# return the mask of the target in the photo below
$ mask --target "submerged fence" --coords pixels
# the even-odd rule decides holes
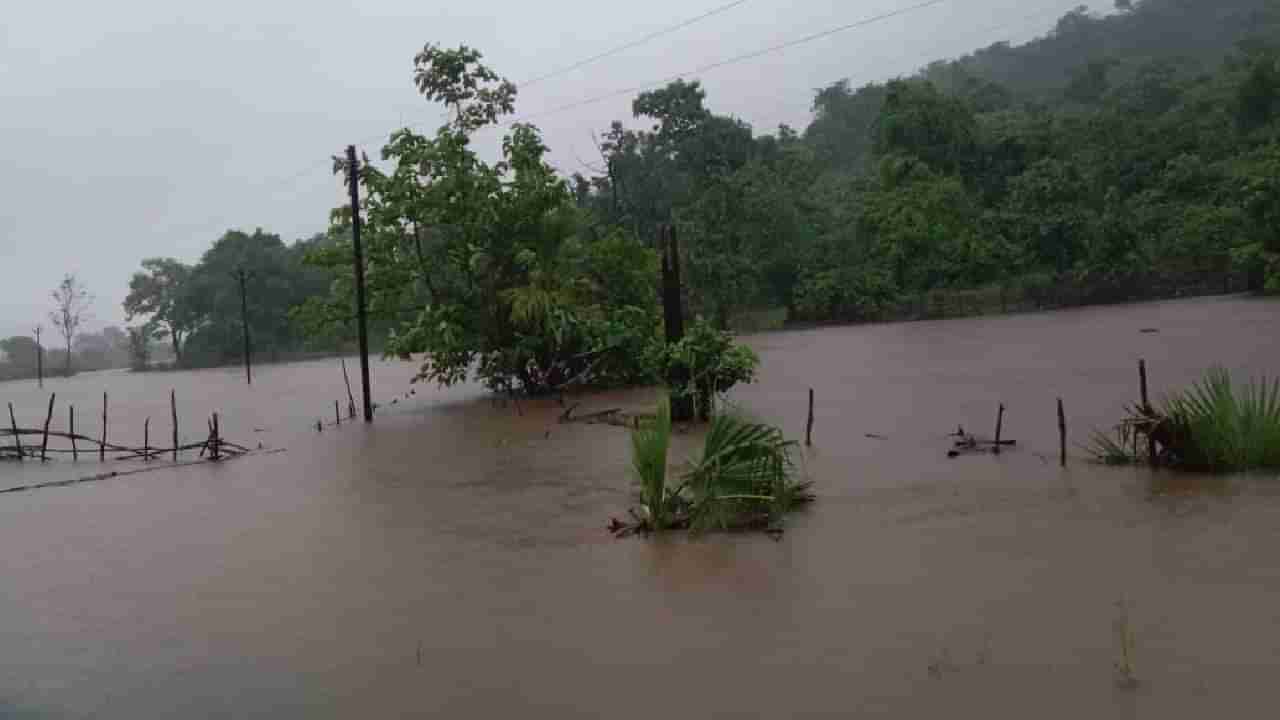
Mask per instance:
[[[70,455],[73,460],[79,460],[82,453],[91,459],[96,455],[98,461],[140,459],[147,461],[169,455],[173,462],[178,462],[182,453],[198,453],[198,458],[218,461],[249,452],[248,448],[223,438],[219,415],[216,411],[206,421],[208,434],[204,441],[182,444],[180,440],[176,391],[170,391],[171,444],[151,445],[150,417],[145,418],[141,446],[109,442],[109,396],[104,391],[101,412],[100,435],[96,438],[76,432],[76,409],[74,405],[68,405],[68,425],[65,431],[51,429],[56,407],[56,392],[50,395],[43,426],[39,428],[24,428],[18,426],[12,402],[8,404],[8,427],[0,427],[0,460],[24,461],[29,460],[48,461],[50,454]],[[50,439],[66,441],[63,447],[50,447]],[[38,438],[38,443],[26,440]]]

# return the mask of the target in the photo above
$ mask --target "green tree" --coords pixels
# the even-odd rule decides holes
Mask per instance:
[[[177,364],[182,367],[184,340],[188,334],[199,327],[204,318],[195,309],[199,302],[191,293],[193,288],[189,283],[193,271],[192,267],[172,258],[150,258],[142,261],[143,271],[135,273],[130,280],[128,294],[123,303],[126,319],[131,321],[138,316],[149,316],[148,322],[158,327],[169,338]]]

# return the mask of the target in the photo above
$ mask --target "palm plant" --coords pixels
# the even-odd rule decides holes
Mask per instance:
[[[690,464],[680,477],[681,484],[672,489],[667,469],[671,424],[669,402],[665,400],[659,405],[654,421],[631,430],[632,468],[638,482],[641,507],[633,512],[635,524],[615,523],[611,526],[618,535],[675,528],[690,528],[696,530],[745,528],[768,525],[785,513],[814,499],[811,482],[793,480],[795,466],[790,452],[795,443],[784,439],[779,429],[732,415],[717,416],[709,429],[700,458]]]
[[[714,420],[705,439],[702,456],[691,464],[685,474],[685,483],[692,495],[691,526],[695,529],[724,529],[766,522],[813,498],[809,491],[812,483],[792,481],[795,468],[790,451],[797,443],[785,440],[780,429],[732,415],[720,415]]]
[[[631,433],[633,470],[639,483],[642,509],[645,519],[656,531],[668,527],[672,508],[672,499],[677,493],[669,494],[667,488],[667,459],[671,433],[671,425],[669,401],[664,399],[659,404],[654,422],[634,429]]]
[[[1280,468],[1280,380],[1268,381],[1265,377],[1237,389],[1225,369],[1213,368],[1189,388],[1165,398],[1159,409],[1134,407],[1128,409],[1128,417],[1117,426],[1115,438],[1096,432],[1090,449],[1099,460],[1111,464],[1135,462],[1143,458],[1137,448],[1139,435],[1148,436],[1158,448],[1154,460],[1179,468],[1213,471],[1239,471],[1267,468]]]
[[[1164,413],[1168,419],[1168,444],[1176,454],[1179,464],[1192,468],[1223,471],[1280,467],[1280,380],[1268,382],[1266,378],[1250,382],[1238,391],[1225,369],[1214,368],[1188,390],[1173,395],[1164,402]]]

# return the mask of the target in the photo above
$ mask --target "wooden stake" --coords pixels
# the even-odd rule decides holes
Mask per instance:
[[[176,407],[176,390],[171,388],[171,412],[173,432],[172,431],[173,447],[172,461],[177,462],[178,458],[179,436],[179,432],[178,417]]]
[[[1140,387],[1142,410],[1148,419],[1147,430],[1147,440],[1149,460],[1152,466],[1157,466],[1159,461],[1157,453],[1156,441],[1153,434],[1154,412],[1149,400],[1148,387],[1148,381],[1145,360],[1139,359]]]
[[[341,421],[341,418],[339,410],[339,403],[336,399],[334,402],[335,418],[335,425],[340,425]]]
[[[995,443],[993,451],[996,454],[1000,454],[1001,450],[1001,441],[1003,417],[1005,409],[1005,406],[1001,403],[998,409],[998,414],[995,435]]]
[[[103,399],[102,426],[101,432],[100,455],[100,461],[105,461],[105,455],[107,439],[108,396],[107,392],[103,392]]]
[[[11,427],[13,432],[15,448],[19,459],[24,459],[24,454],[19,434],[13,407],[11,401],[8,405],[9,412],[11,420]]]
[[[343,373],[349,400],[348,409],[348,414],[349,418],[354,419],[356,416],[356,407],[351,387],[350,381],[345,362],[345,356],[341,360]]]
[[[217,461],[220,459],[219,417],[216,412],[212,414],[210,444],[210,456],[212,460]]]
[[[1150,407],[1148,391],[1148,384],[1145,360],[1141,359],[1139,361],[1140,393],[1142,406],[1144,411],[1149,411]]]
[[[149,445],[149,416],[144,419],[144,434],[143,457],[144,461],[150,460]]]
[[[69,429],[72,448],[73,461],[78,461],[78,453],[75,434],[75,414],[74,405],[69,405]]]
[[[808,394],[808,411],[806,429],[806,446],[812,446],[812,431],[814,423],[814,389],[810,387]]]
[[[56,397],[56,393],[52,393],[49,400],[47,414],[43,429],[43,434],[41,452],[41,458],[42,462],[47,460],[47,450],[49,426],[51,421],[53,409]]]
[[[1067,447],[1066,424],[1062,398],[1058,398],[1057,403],[1058,424],[1060,439],[1060,463],[1061,467],[1065,468],[1067,464]]]

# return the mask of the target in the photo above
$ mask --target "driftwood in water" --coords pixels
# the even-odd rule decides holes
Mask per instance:
[[[574,416],[573,411],[579,405],[575,404],[559,417],[559,423],[605,424],[632,429],[638,428],[641,422],[651,420],[656,416],[652,413],[628,412],[620,408],[613,408]]]
[[[1007,448],[1016,446],[1016,440],[1002,440],[997,441],[981,439],[976,436],[952,434],[952,436],[960,438],[953,442],[953,448],[946,454],[950,458],[955,458],[963,455],[972,454],[999,453],[1001,448]]]

